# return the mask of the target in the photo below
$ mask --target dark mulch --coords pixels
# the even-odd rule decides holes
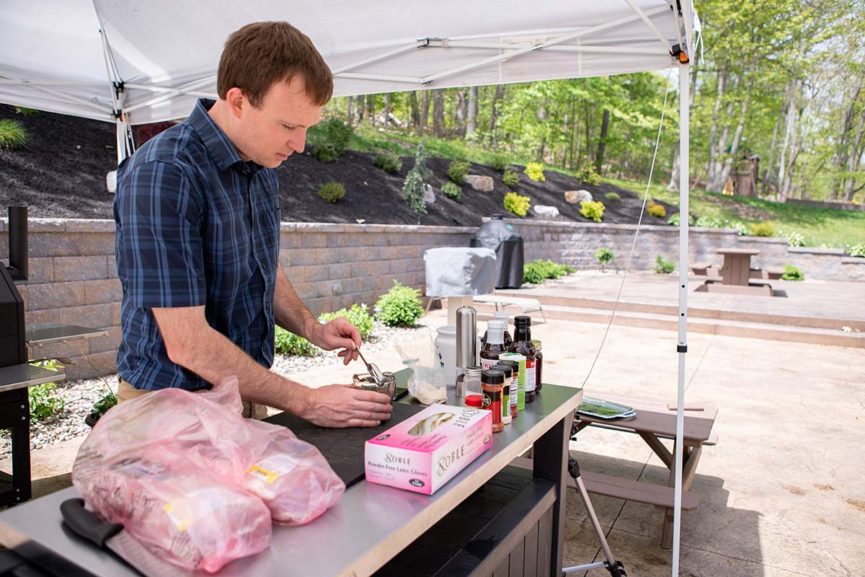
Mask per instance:
[[[279,170],[282,217],[285,221],[317,222],[446,225],[478,226],[484,216],[503,212],[503,199],[507,190],[501,181],[501,174],[487,166],[473,165],[469,173],[494,177],[495,189],[488,194],[463,185],[461,202],[454,201],[437,192],[437,202],[429,207],[428,214],[416,214],[401,198],[402,183],[413,161],[405,157],[400,175],[390,175],[373,166],[373,155],[349,151],[334,163],[322,163],[308,153],[294,155]],[[105,189],[105,174],[116,166],[114,126],[107,123],[41,112],[28,116],[19,115],[11,107],[0,105],[0,118],[16,118],[25,125],[30,138],[24,148],[13,151],[0,149],[0,207],[21,204],[30,206],[30,217],[95,218],[112,218],[112,195]],[[563,191],[586,189],[605,204],[604,222],[635,224],[639,215],[641,200],[636,194],[607,184],[594,187],[552,171],[547,171],[545,183],[532,182],[524,175],[515,191],[531,198],[532,204],[556,206],[562,215],[554,220],[587,222],[579,213],[579,205],[569,205],[564,198]],[[346,189],[347,195],[336,204],[328,204],[316,194],[320,185],[330,181],[342,182]],[[427,163],[434,173],[431,183],[438,191],[447,178],[448,160],[433,158]],[[618,192],[621,200],[607,200],[604,195],[609,192]],[[644,222],[658,224],[661,220],[647,216]],[[665,206],[668,216],[676,210]],[[526,220],[536,219],[531,213]]]

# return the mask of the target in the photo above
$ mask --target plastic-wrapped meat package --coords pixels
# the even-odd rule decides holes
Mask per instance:
[[[262,499],[269,508],[274,521],[298,526],[310,522],[338,502],[345,489],[344,483],[333,471],[326,460],[314,446],[298,439],[289,429],[258,422],[249,423],[269,436],[270,442],[260,458],[247,469],[245,487]]]
[[[270,512],[260,499],[237,486],[201,469],[200,464],[186,459],[186,450],[166,445],[153,444],[129,453],[118,452],[111,460],[102,461],[83,449],[73,472],[73,480],[89,507],[109,521],[124,525],[126,531],[159,556],[189,570],[201,569],[212,574],[234,559],[258,553],[270,545],[272,526]]]

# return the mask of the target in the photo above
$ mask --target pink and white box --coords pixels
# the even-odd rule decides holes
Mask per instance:
[[[487,410],[438,404],[430,406],[365,443],[365,472],[367,481],[429,495],[433,493],[493,445],[492,413]]]

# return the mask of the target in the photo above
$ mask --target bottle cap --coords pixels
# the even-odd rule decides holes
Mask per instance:
[[[482,382],[486,384],[503,384],[505,376],[502,371],[490,369],[482,372]]]
[[[521,315],[514,317],[514,322],[515,326],[520,325],[531,326],[531,316]]]
[[[496,364],[491,367],[494,370],[501,371],[504,375],[505,379],[509,379],[512,377],[514,369],[510,364],[505,364],[504,361]]]
[[[482,395],[478,394],[466,395],[465,402],[466,406],[474,407],[478,407],[478,408],[482,407],[483,399]]]

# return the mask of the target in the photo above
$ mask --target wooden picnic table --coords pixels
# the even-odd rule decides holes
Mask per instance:
[[[740,286],[749,286],[750,278],[750,263],[751,257],[759,254],[759,250],[739,248],[722,248],[715,251],[724,256],[724,262],[721,270],[722,284]]]
[[[668,486],[664,487],[642,481],[625,480],[603,475],[584,473],[589,491],[661,506],[665,509],[662,539],[662,547],[669,548],[672,542],[673,506],[671,489],[675,483],[674,462],[676,423],[676,406],[657,401],[618,396],[604,395],[603,399],[636,408],[636,416],[609,420],[578,414],[577,432],[591,426],[638,434],[669,469]],[[700,498],[688,492],[694,481],[703,446],[716,444],[711,432],[718,412],[716,408],[704,406],[686,406],[683,439],[683,468],[682,473],[683,509],[695,509]],[[674,440],[672,452],[661,440]]]

